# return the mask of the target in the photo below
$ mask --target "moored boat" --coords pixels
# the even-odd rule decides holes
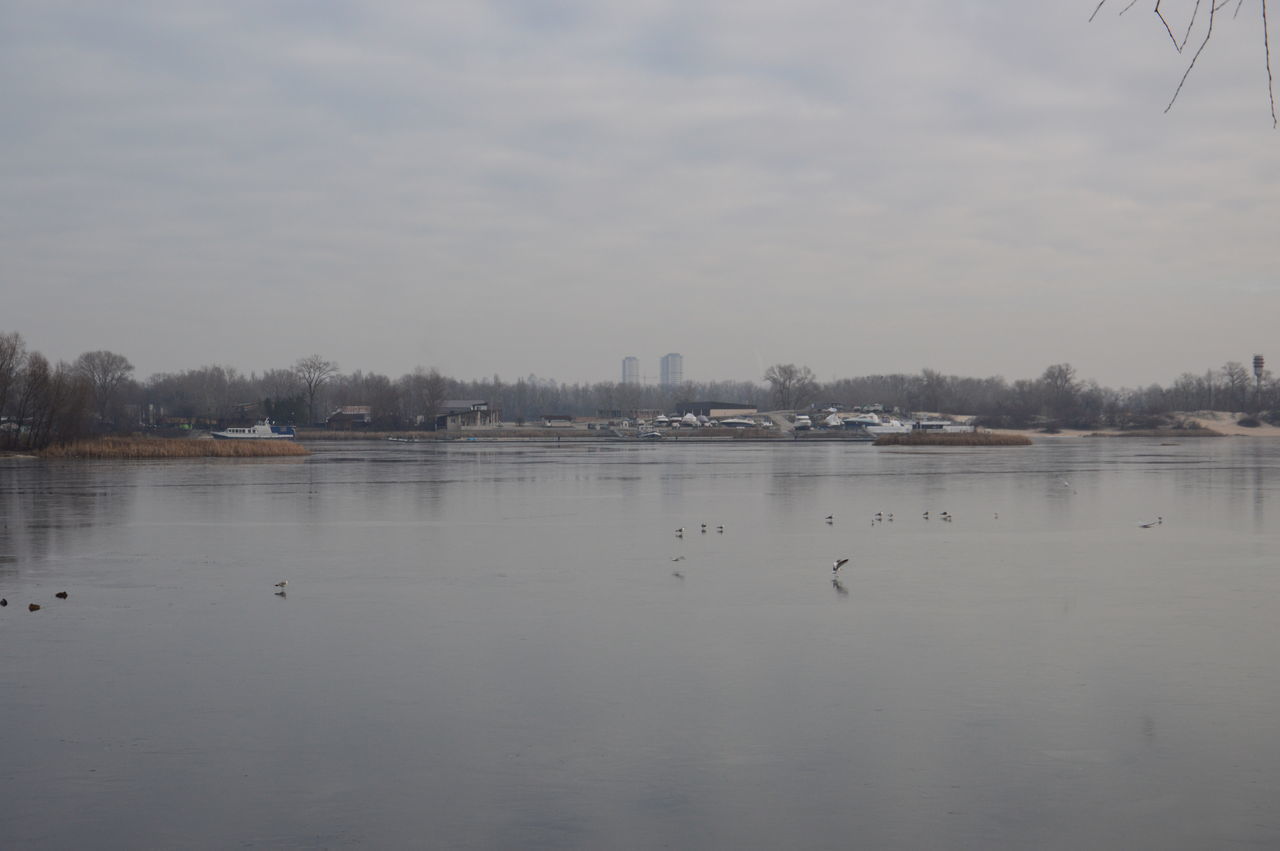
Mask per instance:
[[[902,422],[894,417],[887,420],[883,420],[878,424],[869,424],[863,426],[866,432],[873,435],[907,433],[912,430],[912,425]]]
[[[230,427],[220,431],[211,432],[214,439],[250,439],[255,440],[294,439],[296,435],[293,426],[275,426],[269,419],[261,421],[250,427]]]

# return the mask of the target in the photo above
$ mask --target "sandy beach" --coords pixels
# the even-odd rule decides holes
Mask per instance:
[[[1280,437],[1280,428],[1263,422],[1257,427],[1240,426],[1237,422],[1248,414],[1239,412],[1198,411],[1174,415],[1179,419],[1188,422],[1194,422],[1203,428],[1224,436],[1257,437],[1261,438]],[[998,432],[1013,434],[1023,434],[1035,440],[1056,439],[1067,439],[1081,437],[1114,435],[1118,436],[1126,434],[1118,429],[1098,429],[1084,430],[1064,429],[1057,433],[1051,434],[1036,430],[991,429]],[[1195,436],[1194,431],[1171,429],[1166,431],[1170,439]]]

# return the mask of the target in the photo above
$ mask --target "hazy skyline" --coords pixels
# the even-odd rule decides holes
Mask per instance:
[[[1109,9],[1087,22],[1097,0],[1049,4],[921,1],[890,4],[542,0],[423,4],[404,2],[0,3],[5,132],[0,138],[2,331],[17,331],[51,359],[106,348],[129,356],[140,376],[216,363],[260,372],[317,352],[343,367],[399,375],[420,364],[459,378],[539,376],[570,382],[617,381],[620,358],[636,353],[647,372],[663,352],[682,352],[692,380],[759,380],[771,362],[807,364],[820,379],[935,369],[947,374],[1027,378],[1060,361],[1110,387],[1148,385],[1263,353],[1280,363],[1273,327],[1280,303],[1274,224],[1280,220],[1280,135],[1271,126],[1257,10],[1219,16],[1214,37],[1171,112],[1161,114],[1186,66],[1149,8]]]

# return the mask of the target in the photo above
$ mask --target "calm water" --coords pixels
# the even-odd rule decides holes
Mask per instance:
[[[1280,564],[1280,444],[1259,439],[1189,440],[1175,446],[1135,440],[1061,439],[1023,449],[893,451],[861,445],[318,445],[306,460],[49,464],[0,459],[0,676],[0,837],[6,847],[86,848],[383,847],[612,849],[1280,847]],[[831,561],[852,557],[833,585]]]

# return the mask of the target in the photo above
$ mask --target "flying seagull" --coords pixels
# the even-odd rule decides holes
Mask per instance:
[[[841,567],[849,561],[849,558],[842,558],[835,561],[833,565],[833,575],[837,573]]]
[[[1158,525],[1162,525],[1163,519],[1162,517],[1158,516],[1156,520],[1140,524],[1139,525],[1140,528],[1150,528],[1154,527]]]

